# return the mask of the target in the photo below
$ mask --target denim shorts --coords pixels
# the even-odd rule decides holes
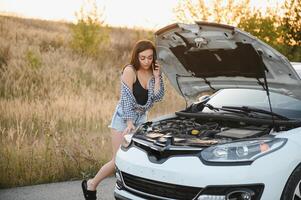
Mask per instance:
[[[115,111],[112,118],[111,123],[108,127],[116,130],[119,132],[123,132],[127,126],[126,122],[122,117],[123,113],[122,108],[120,104],[119,103],[116,107]],[[147,121],[147,114],[145,113],[141,115],[140,116],[137,112],[137,115],[133,121],[133,123],[136,128],[143,123]]]

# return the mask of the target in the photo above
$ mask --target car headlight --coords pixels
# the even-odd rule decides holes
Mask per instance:
[[[124,136],[121,146],[123,149],[127,149],[130,145],[132,140],[133,133],[128,134],[124,135]]]
[[[287,139],[281,138],[267,138],[263,139],[256,139],[239,141],[230,143],[213,146],[205,149],[201,153],[201,159],[208,162],[234,163],[239,162],[251,162],[262,156],[263,156],[281,148],[286,143]]]

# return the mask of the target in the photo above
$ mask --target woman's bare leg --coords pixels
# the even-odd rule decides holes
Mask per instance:
[[[113,153],[112,158],[109,162],[102,166],[100,170],[98,172],[93,179],[89,179],[87,183],[88,187],[88,190],[94,191],[102,180],[107,177],[113,174],[115,170],[115,157],[118,150],[121,144],[123,139],[123,135],[122,133],[115,130],[116,129],[111,129],[112,131],[111,137],[112,147]]]

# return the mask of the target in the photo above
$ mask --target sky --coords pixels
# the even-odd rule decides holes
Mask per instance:
[[[99,9],[104,11],[104,19],[106,23],[111,26],[132,27],[151,29],[157,29],[165,26],[171,23],[175,22],[175,16],[173,12],[174,8],[180,0],[95,0]],[[76,20],[75,12],[80,10],[82,5],[88,5],[84,3],[92,0],[0,0],[0,13],[16,15],[22,17],[36,18],[50,20],[73,22],[77,21]],[[282,0],[251,0],[253,5],[259,7],[265,7],[272,3],[284,1]]]

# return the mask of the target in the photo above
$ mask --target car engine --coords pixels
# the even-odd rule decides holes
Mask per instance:
[[[213,121],[201,121],[200,119],[180,117],[175,118],[154,122],[148,122],[142,125],[136,133],[135,137],[149,141],[156,145],[161,146],[173,145],[174,146],[188,146],[207,147],[212,145],[230,142],[234,140],[254,137],[258,137],[269,134],[271,130],[267,125],[258,126],[254,126],[245,124],[225,122]]]

